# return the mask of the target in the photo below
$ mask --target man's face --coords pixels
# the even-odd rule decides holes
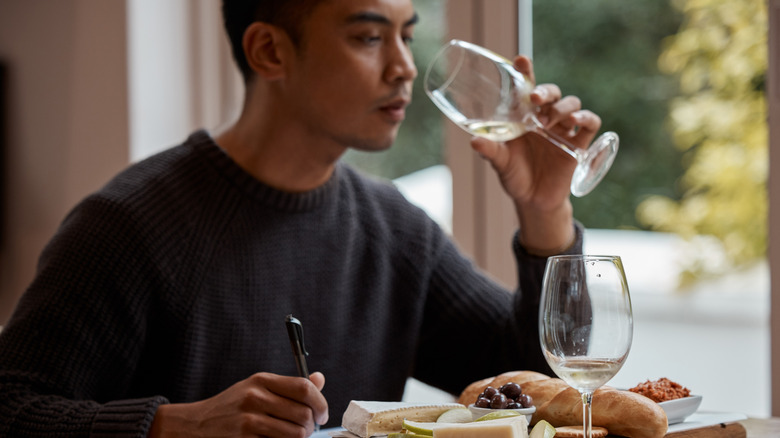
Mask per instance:
[[[285,83],[305,129],[316,138],[326,138],[341,146],[365,150],[382,150],[390,147],[405,116],[405,108],[411,100],[412,82],[417,74],[409,45],[413,34],[416,15],[410,0],[325,0],[319,4],[305,21],[297,57]]]

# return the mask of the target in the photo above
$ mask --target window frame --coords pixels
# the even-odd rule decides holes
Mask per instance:
[[[444,136],[446,162],[455,176],[453,182],[453,237],[463,251],[471,256],[477,265],[497,281],[508,287],[515,287],[517,280],[516,268],[510,242],[518,224],[515,208],[510,199],[506,196],[489,164],[472,151],[469,145],[470,136],[451,123],[445,123]],[[524,21],[530,21],[530,0],[496,0],[488,2],[477,0],[449,0],[447,12],[447,39],[456,38],[465,40],[487,47],[511,59],[519,52],[519,22],[521,2],[525,13]],[[530,33],[528,27],[523,27]]]
[[[780,417],[780,318],[773,317],[780,314],[780,242],[780,227],[772,225],[780,223],[780,180],[775,173],[771,172],[771,168],[780,169],[780,0],[768,0],[768,52],[767,95],[769,111],[768,123],[769,128],[769,255],[771,283],[770,302],[770,323],[771,391],[771,415]]]

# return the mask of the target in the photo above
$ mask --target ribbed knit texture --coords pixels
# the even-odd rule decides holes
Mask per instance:
[[[399,400],[409,374],[455,394],[475,379],[513,369],[548,370],[538,346],[537,317],[540,285],[545,260],[527,255],[515,242],[520,269],[520,291],[512,295],[478,272],[457,250],[440,228],[419,209],[410,205],[393,186],[366,178],[340,164],[329,183],[303,195],[280,192],[253,179],[220,150],[205,132],[196,132],[183,144],[130,167],[97,193],[84,200],[67,217],[41,257],[37,275],[0,336],[0,436],[108,436],[145,437],[159,403],[200,401],[259,371],[296,375],[283,317],[291,313],[303,322],[310,370],[326,374],[324,393],[331,408],[329,426],[338,426],[349,400]],[[581,250],[581,231],[578,226],[578,242],[571,251]]]

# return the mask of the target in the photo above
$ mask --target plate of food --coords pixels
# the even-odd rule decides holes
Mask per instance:
[[[641,394],[656,402],[665,411],[669,425],[680,423],[697,411],[702,399],[702,395],[692,395],[689,389],[679,384],[664,377],[654,381],[648,380],[628,390],[630,391]]]
[[[581,436],[582,395],[562,380],[532,371],[511,371],[473,382],[463,390],[455,403],[424,403],[352,400],[343,415],[341,429],[329,433],[329,437],[363,438],[404,434],[408,436],[416,434],[431,437],[435,429],[438,436],[457,436],[493,434],[515,438],[527,438],[538,429],[542,436],[552,428],[557,433],[556,437]],[[604,437],[608,434],[636,438],[664,437],[670,429],[669,424],[678,423],[674,431],[717,424],[723,417],[700,420],[700,413],[685,423],[686,418],[697,410],[702,399],[676,383],[663,379],[656,382],[641,384],[631,390],[603,387],[596,391],[592,413],[593,425]],[[665,392],[664,400],[657,402],[644,395],[642,391],[654,396]],[[520,393],[528,396],[527,404],[520,400]],[[491,403],[486,407],[477,406],[486,404],[489,397]]]

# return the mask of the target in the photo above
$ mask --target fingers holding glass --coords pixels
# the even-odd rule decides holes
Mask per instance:
[[[426,71],[424,85],[426,92],[439,109],[461,128],[474,135],[498,142],[505,142],[519,137],[528,132],[535,132],[577,161],[577,167],[572,177],[570,192],[576,196],[583,196],[591,191],[602,179],[611,165],[618,150],[618,136],[613,133],[606,133],[589,146],[585,140],[590,140],[600,124],[600,119],[594,118],[592,113],[579,113],[582,104],[577,97],[562,98],[560,88],[551,84],[534,87],[532,62],[528,58],[520,56],[512,63],[491,51],[464,41],[453,40],[436,55]]]
[[[531,83],[535,83],[535,77],[533,69],[533,64],[532,60],[528,57],[523,55],[517,55],[514,60],[514,68],[519,72],[525,76],[528,77]]]

